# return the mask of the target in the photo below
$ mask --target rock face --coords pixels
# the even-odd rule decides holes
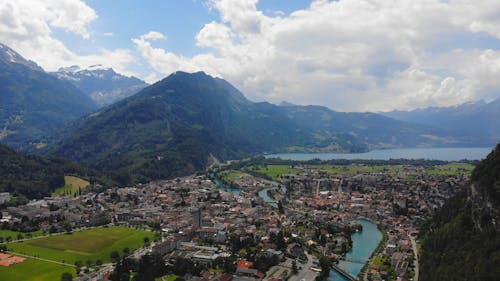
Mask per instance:
[[[437,211],[429,225],[422,246],[421,265],[421,280],[486,280],[497,280],[500,275],[500,214],[500,143],[475,169],[472,176],[472,182],[469,188],[454,198],[448,201],[442,209]]]

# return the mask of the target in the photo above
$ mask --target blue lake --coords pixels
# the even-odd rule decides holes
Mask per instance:
[[[401,159],[423,159],[449,161],[457,161],[465,159],[472,160],[480,160],[486,157],[490,153],[493,148],[491,147],[476,147],[472,148],[415,148],[393,149],[375,150],[364,153],[283,153],[266,155],[266,158],[279,158],[289,160],[305,161],[315,159],[325,160],[340,159],[344,159],[353,160],[357,159],[364,160],[378,160]]]
[[[361,219],[360,222],[364,229],[360,232],[357,232],[352,235],[353,245],[352,249],[347,253],[343,261],[339,262],[338,266],[356,277],[359,273],[364,265],[378,245],[382,238],[382,234],[375,224],[367,220]],[[329,281],[343,281],[347,279],[332,269],[330,272]]]

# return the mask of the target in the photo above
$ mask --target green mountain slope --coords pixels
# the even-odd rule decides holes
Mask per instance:
[[[97,182],[111,184],[115,183],[105,177],[100,173],[60,158],[50,158],[35,156],[24,156],[9,147],[0,144],[0,192],[8,192],[18,195],[22,195],[30,199],[37,198],[42,198],[46,196],[50,196],[55,189],[65,185],[64,176],[69,174],[74,175],[88,179],[93,183]]]
[[[34,63],[23,58],[7,46],[0,44],[0,142],[24,150],[34,149],[36,145],[43,145],[47,140],[47,136],[69,122],[90,112],[96,108],[92,100],[69,83],[61,81],[55,77],[46,73]]]
[[[444,281],[467,281],[472,280],[491,281],[498,280],[500,273],[500,160],[500,145],[497,145],[496,149],[484,160],[477,166],[472,175],[472,183],[469,189],[447,202],[433,217],[422,245],[421,266],[421,280],[431,281],[435,280]]]
[[[409,124],[371,113],[338,113],[323,107],[281,107],[266,102],[256,103],[249,101],[235,88],[224,80],[208,76],[202,72],[194,73],[176,72],[163,80],[130,97],[81,120],[75,127],[67,131],[62,139],[50,149],[49,153],[69,158],[83,164],[106,170],[117,170],[125,177],[132,175],[131,180],[143,182],[153,179],[176,176],[194,172],[204,167],[210,155],[223,159],[233,159],[266,152],[316,151],[359,152],[374,148],[445,144],[451,141],[440,134],[436,130]]]
[[[194,172],[204,167],[210,154],[223,159],[241,157],[252,153],[278,150],[292,145],[311,146],[315,143],[311,133],[290,122],[270,103],[251,103],[236,89],[224,80],[213,78],[201,72],[192,74],[178,72],[134,95],[86,118],[74,129],[69,131],[67,135],[52,151],[55,155],[64,156],[82,163],[108,170],[118,170],[124,173],[131,173],[134,181],[144,181]]]

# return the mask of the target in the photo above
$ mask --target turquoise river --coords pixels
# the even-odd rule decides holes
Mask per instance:
[[[348,272],[355,277],[357,276],[376,248],[382,239],[382,234],[375,224],[365,219],[360,219],[359,222],[363,226],[363,230],[352,235],[353,245],[352,249],[348,252],[343,260],[339,262],[338,266]],[[329,281],[341,281],[348,280],[334,270],[332,269],[330,273]]]

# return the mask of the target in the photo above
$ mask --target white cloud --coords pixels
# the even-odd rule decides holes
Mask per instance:
[[[396,108],[405,109],[433,105],[450,105],[484,97],[494,89],[499,89],[499,53],[479,44],[476,50],[461,49],[460,41],[453,41],[453,34],[463,34],[461,41],[477,32],[500,40],[500,14],[500,2],[484,0],[476,1],[467,0],[445,1],[431,0],[365,1],[343,0],[337,1],[315,0],[307,9],[296,11],[287,16],[281,15],[265,15],[257,9],[257,0],[207,0],[209,7],[219,12],[221,20],[208,23],[196,35],[197,46],[205,48],[200,54],[188,58],[153,46],[151,38],[143,36],[132,40],[143,56],[155,70],[166,75],[176,70],[196,71],[202,70],[214,75],[223,77],[233,83],[252,99],[278,102],[285,100],[302,104],[322,104],[338,110],[388,110]],[[435,49],[445,40],[451,40],[450,47],[440,50]]]
[[[98,17],[96,12],[81,0],[41,0],[37,1],[19,0],[0,0],[0,41],[14,49],[23,56],[36,62],[46,70],[53,71],[62,66],[78,65],[84,67],[95,64],[101,64],[108,67],[113,67],[118,71],[130,75],[135,74],[127,71],[128,65],[135,61],[130,51],[123,49],[110,50],[106,49],[98,49],[96,53],[91,55],[80,55],[71,51],[59,40],[53,36],[53,29],[58,28],[78,35],[85,39],[90,39],[89,24]]]
[[[141,39],[146,40],[162,40],[166,39],[166,36],[159,32],[155,31],[150,31],[150,32],[141,36]]]

